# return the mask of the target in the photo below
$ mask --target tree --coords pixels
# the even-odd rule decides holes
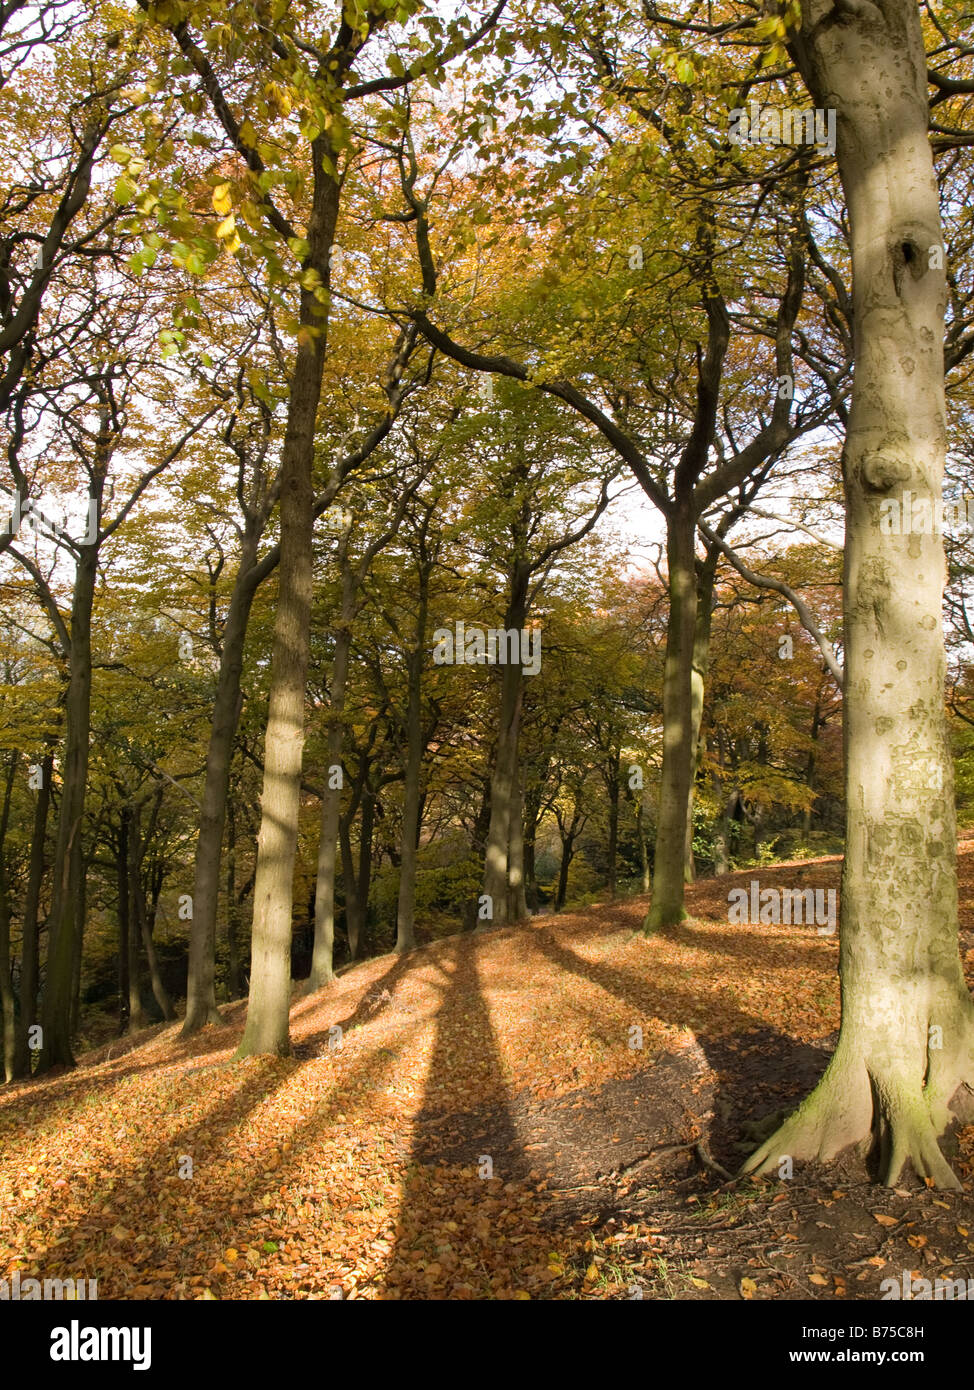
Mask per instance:
[[[878,1144],[881,1179],[893,1186],[907,1165],[939,1186],[960,1187],[937,1142],[953,1115],[974,1114],[974,1004],[964,981],[957,941],[956,837],[951,763],[944,712],[943,545],[939,534],[884,535],[883,503],[908,491],[932,505],[940,502],[945,453],[943,231],[928,128],[927,71],[919,12],[912,0],[882,0],[859,4],[805,0],[789,48],[815,103],[836,108],[838,165],[849,213],[853,274],[854,370],[852,404],[843,461],[847,525],[844,574],[846,847],[842,884],[840,969],[843,1014],[839,1042],[821,1083],[746,1164],[745,1172],[768,1173],[782,1154],[827,1161],[848,1146]]]

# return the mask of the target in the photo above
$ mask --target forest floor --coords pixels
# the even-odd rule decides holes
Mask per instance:
[[[401,959],[390,955],[356,966],[313,997],[295,997],[291,1017],[293,1057],[229,1062],[243,1027],[244,1002],[224,1008],[225,1024],[184,1043],[170,1024],[85,1055],[76,1071],[0,1090],[0,1276],[97,1278],[99,1298],[876,1299],[889,1277],[974,1279],[974,1125],[945,1140],[964,1192],[931,1191],[912,1177],[894,1191],[878,1187],[851,1156],[826,1169],[797,1164],[792,1179],[725,1181],[755,1144],[745,1125],[794,1104],[822,1074],[838,1030],[837,940],[806,926],[729,926],[727,893],[759,873],[747,870],[690,889],[691,919],[671,935],[647,940],[638,933],[647,900],[631,898],[476,936],[450,937]],[[838,887],[839,858],[761,868],[761,887]],[[974,839],[960,844],[961,947],[969,980],[974,978]]]

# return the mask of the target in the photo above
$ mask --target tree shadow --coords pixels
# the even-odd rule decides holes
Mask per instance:
[[[720,1007],[728,1026],[718,1034],[695,1030],[696,1042],[716,1079],[703,1135],[717,1161],[734,1171],[755,1144],[741,1141],[743,1125],[763,1119],[770,1111],[793,1107],[818,1080],[830,1056],[837,1034],[814,1044],[803,1043],[725,999]],[[699,995],[691,989],[639,978],[614,966],[585,959],[558,940],[548,931],[539,930],[530,935],[531,944],[555,966],[595,984],[632,1008],[634,1024],[651,1016],[681,1027],[699,1011]],[[653,1068],[669,1062],[667,1053],[652,1064]],[[694,939],[693,932],[679,929],[689,942]]]
[[[295,1199],[288,1182],[300,1169],[300,1153],[341,1120],[355,1086],[370,1092],[382,1084],[394,1064],[391,1057],[368,1054],[343,1068],[331,1095],[294,1123],[293,1105],[276,1107],[273,1098],[314,1064],[293,1059],[252,1059],[224,1066],[223,1095],[196,1109],[191,1082],[177,1098],[191,1116],[163,1139],[98,1172],[98,1181],[78,1204],[77,1195],[66,1199],[63,1222],[52,1210],[43,1273],[97,1278],[102,1297],[130,1298],[142,1281],[157,1286],[153,1297],[198,1297],[206,1286],[218,1297],[232,1291],[234,1268],[217,1269],[229,1245],[259,1249],[268,1223],[284,1205],[283,1193]],[[335,1273],[315,1270],[310,1280],[322,1289],[337,1281]],[[273,1114],[273,1125],[253,1119],[259,1109]],[[181,1158],[192,1158],[192,1173],[180,1176]],[[214,1083],[210,1076],[197,1087],[202,1091]],[[241,1148],[252,1150],[242,1160]],[[254,1139],[245,1141],[249,1126]]]
[[[443,941],[434,961],[444,979],[436,984],[441,996],[421,1109],[416,1116],[396,1240],[381,1279],[386,1298],[436,1298],[441,1279],[450,1279],[451,1297],[503,1297],[509,1294],[508,1271],[491,1268],[490,1237],[507,1204],[503,1194],[532,1171],[512,1113],[502,1054],[481,987],[477,961],[482,939],[470,934]],[[463,1095],[457,1104],[458,1076],[462,1077]]]

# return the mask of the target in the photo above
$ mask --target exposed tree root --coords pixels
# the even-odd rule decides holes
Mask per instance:
[[[930,1098],[925,1091],[874,1074],[863,1059],[850,1060],[841,1043],[819,1085],[741,1167],[741,1175],[764,1176],[777,1174],[784,1159],[830,1162],[841,1152],[856,1144],[863,1156],[878,1147],[880,1180],[889,1187],[900,1181],[909,1164],[916,1175],[939,1188],[958,1189],[962,1186],[940,1149],[938,1139],[952,1117],[945,1107],[937,1105],[939,1127],[931,1115]]]

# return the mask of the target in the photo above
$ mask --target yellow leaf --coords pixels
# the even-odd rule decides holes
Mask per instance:
[[[215,212],[223,218],[230,212],[232,205],[230,194],[231,187],[230,183],[222,183],[213,189],[212,204]]]
[[[968,1229],[959,1225],[956,1227],[958,1234],[966,1238],[969,1233]]]
[[[235,221],[234,214],[231,212],[219,222],[216,228],[216,234],[218,238],[223,239],[231,237],[235,230]]]
[[[755,1282],[748,1277],[743,1277],[740,1282],[740,1291],[743,1298],[749,1301],[757,1291],[757,1286]]]
[[[599,1270],[595,1263],[591,1263],[586,1271],[585,1278],[585,1282],[593,1281],[599,1277]]]
[[[224,1254],[224,1260],[230,1263],[234,1262],[238,1257],[238,1251],[233,1247],[229,1247]]]
[[[820,1274],[814,1273],[809,1276],[809,1281],[813,1284],[820,1286],[824,1286],[828,1284],[828,1279]]]
[[[692,1284],[697,1288],[702,1289],[706,1289],[711,1288],[710,1284],[705,1280],[694,1276],[690,1276]]]
[[[257,143],[257,137],[255,129],[249,119],[245,119],[239,128],[239,139],[246,147],[253,148]]]
[[[530,1293],[525,1290],[517,1290],[513,1296],[515,1300],[524,1301],[530,1301],[531,1297]]]

